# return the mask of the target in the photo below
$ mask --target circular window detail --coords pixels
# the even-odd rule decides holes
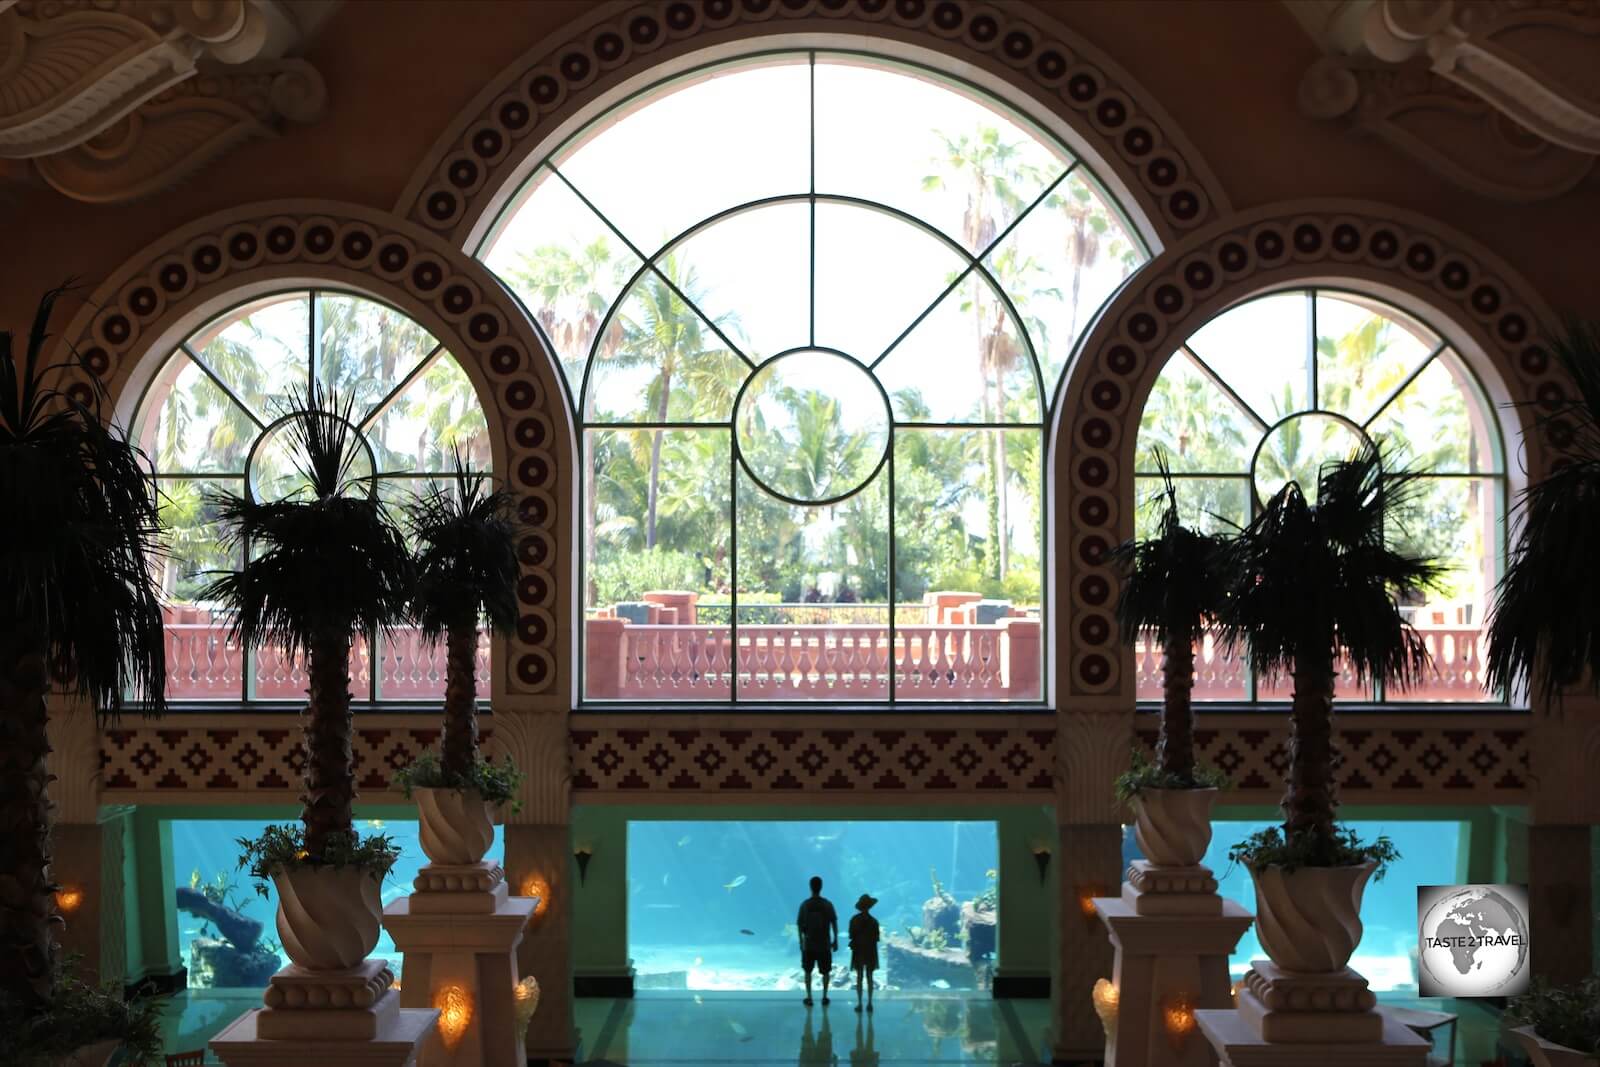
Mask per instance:
[[[1253,465],[1252,478],[1257,493],[1263,501],[1271,498],[1289,481],[1297,482],[1308,502],[1316,502],[1319,472],[1327,464],[1350,458],[1371,442],[1357,425],[1342,417],[1324,413],[1302,413],[1283,419],[1266,434],[1258,448]]]
[[[740,460],[749,476],[773,495],[794,503],[813,505],[831,504],[849,497],[871,481],[886,457],[891,419],[888,399],[879,383],[859,362],[838,351],[808,348],[792,350],[773,357],[746,381],[736,403],[735,425]]]
[[[258,439],[248,458],[246,483],[253,499],[264,504],[310,492],[309,472],[304,467],[302,442],[309,431],[323,434],[338,442],[342,437],[340,482],[346,495],[360,495],[364,486],[371,488],[374,469],[372,448],[358,428],[335,414],[326,412],[310,420],[302,414],[285,415],[270,425]]]

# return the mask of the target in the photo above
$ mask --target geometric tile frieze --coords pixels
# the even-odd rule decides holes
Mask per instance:
[[[1408,715],[1400,723],[1363,716],[1336,720],[1334,733],[1335,779],[1342,799],[1358,803],[1363,793],[1450,803],[1497,803],[1525,800],[1531,784],[1532,724],[1524,717],[1498,716],[1480,723],[1455,719],[1448,725],[1425,722],[1425,716]],[[1260,791],[1274,799],[1282,792],[1288,758],[1289,729],[1285,716],[1236,716],[1227,724],[1199,718],[1195,732],[1197,762],[1220,769],[1233,782],[1229,796]],[[1136,745],[1148,756],[1154,751],[1158,725],[1154,715],[1140,715],[1135,724]]]

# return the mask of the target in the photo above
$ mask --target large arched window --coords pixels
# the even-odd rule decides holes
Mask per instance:
[[[1406,693],[1363,693],[1347,672],[1338,685],[1343,698],[1426,701],[1501,701],[1503,694],[1484,692],[1480,672],[1484,615],[1502,562],[1506,484],[1502,438],[1492,410],[1464,360],[1434,328],[1387,303],[1353,292],[1323,288],[1274,292],[1233,307],[1196,332],[1169,360],[1149,397],[1141,419],[1137,457],[1140,537],[1152,533],[1161,483],[1153,462],[1157,447],[1167,456],[1186,519],[1202,528],[1225,529],[1246,524],[1262,503],[1291,478],[1313,494],[1319,465],[1348,455],[1362,440],[1377,443],[1394,466],[1427,470],[1421,495],[1395,538],[1450,565],[1443,589],[1401,609],[1424,635],[1436,665],[1426,682]],[[1290,682],[1255,678],[1207,636],[1199,651],[1195,697],[1202,700],[1287,700]],[[1159,652],[1141,644],[1137,654],[1139,698],[1160,699]]]
[[[307,686],[302,667],[275,648],[239,649],[228,636],[226,623],[201,596],[212,571],[234,568],[238,559],[225,548],[206,496],[211,490],[249,491],[259,499],[279,499],[300,485],[282,432],[283,418],[313,381],[353,401],[352,421],[362,446],[350,474],[369,478],[382,499],[396,507],[426,481],[451,471],[456,450],[476,469],[489,469],[490,453],[485,417],[472,384],[453,357],[423,328],[395,308],[350,293],[300,290],[254,299],[209,321],[170,353],[146,389],[135,423],[158,484],[167,548],[162,577],[168,641],[168,697],[175,700],[302,700]],[[404,629],[390,639],[358,639],[352,653],[352,687],[358,700],[436,699],[443,694],[443,654]],[[488,684],[487,642],[479,651],[480,685]]]
[[[1042,557],[1046,428],[1062,372],[1087,322],[1147,253],[1093,174],[1062,143],[977,89],[904,64],[836,52],[792,52],[703,69],[637,94],[545,157],[500,218],[479,254],[524,302],[561,361],[580,429],[585,700],[1041,700],[1044,667]]]

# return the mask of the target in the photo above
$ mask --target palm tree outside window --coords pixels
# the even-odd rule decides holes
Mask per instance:
[[[1062,374],[1088,321],[1149,253],[1095,173],[1061,141],[976,87],[912,65],[855,53],[797,50],[704,67],[643,90],[552,149],[511,199],[477,253],[522,301],[559,360],[580,429],[583,698],[588,701],[816,702],[1042,701],[1047,650],[1043,547],[1047,429]]]

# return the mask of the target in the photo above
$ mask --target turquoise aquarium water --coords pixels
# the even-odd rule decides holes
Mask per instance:
[[[879,899],[872,911],[880,926],[878,987],[896,989],[986,989],[997,962],[998,837],[996,823],[981,821],[631,821],[628,826],[628,936],[637,989],[784,990],[804,987],[795,922],[812,875],[824,879],[822,894],[834,904],[840,927],[840,947],[833,959],[836,986],[849,974],[848,922],[863,893]]]
[[[1362,901],[1363,937],[1349,965],[1366,977],[1374,993],[1417,994],[1417,886],[1458,883],[1467,839],[1464,823],[1456,821],[1375,821],[1345,820],[1365,842],[1387,835],[1400,851],[1400,859],[1389,867],[1381,881],[1368,881]],[[1213,821],[1213,839],[1202,863],[1212,869],[1219,881],[1219,893],[1255,912],[1254,885],[1247,871],[1228,862],[1228,848],[1257,831],[1280,823],[1273,821]],[[1252,926],[1230,958],[1230,973],[1242,977],[1253,959],[1266,958]],[[1131,826],[1124,835],[1124,860],[1142,859]]]
[[[258,836],[267,820],[171,820],[172,848],[179,948],[191,988],[264,988],[270,975],[289,961],[277,939],[276,920],[277,896],[269,882],[266,897],[259,895],[247,872],[239,870],[237,838]],[[357,819],[356,827],[363,834],[381,832],[391,836],[401,856],[382,884],[381,897],[384,904],[411,892],[418,869],[429,861],[421,850],[416,820]],[[397,977],[402,974],[402,958],[385,929],[370,956],[387,960]],[[502,827],[497,827],[489,858],[504,859]]]

